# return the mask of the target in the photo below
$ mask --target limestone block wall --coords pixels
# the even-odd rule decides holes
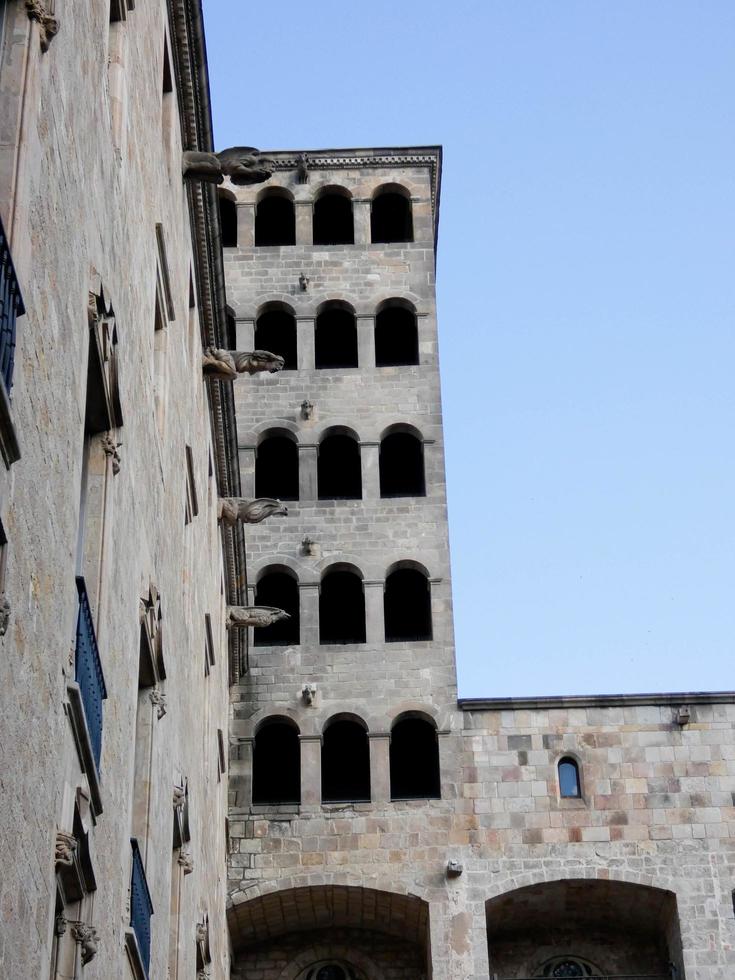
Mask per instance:
[[[84,802],[90,792],[71,733],[67,687],[72,680],[77,610],[75,559],[80,513],[90,290],[114,309],[123,426],[111,433],[120,444],[120,473],[102,452],[95,460],[100,490],[101,574],[94,600],[97,634],[106,685],[100,775],[102,810],[96,820],[85,810],[97,888],[80,910],[98,932],[98,953],[83,970],[87,980],[131,977],[123,936],[128,925],[141,599],[154,583],[160,597],[167,712],[160,720],[154,704],[145,705],[152,734],[144,779],[148,787],[146,871],[153,904],[151,976],[195,976],[196,922],[223,923],[225,852],[225,777],[219,771],[218,728],[226,731],[227,683],[222,576],[207,395],[202,380],[196,284],[190,308],[190,279],[194,268],[187,195],[180,176],[181,139],[175,91],[163,95],[164,51],[175,52],[165,1],[134,5],[123,2],[128,19],[111,27],[107,3],[55,5],[60,27],[46,54],[41,51],[38,25],[21,2],[6,5],[2,74],[2,130],[3,222],[8,233],[27,311],[18,326],[12,414],[22,456],[10,469],[0,464],[0,515],[7,538],[4,588],[12,611],[0,658],[0,782],[0,846],[5,857],[0,878],[0,970],[9,977],[49,977],[55,918],[54,844],[57,830],[70,832],[76,796]],[[173,786],[187,782],[193,873],[185,875],[172,846]],[[211,927],[212,977],[227,976],[228,948],[224,930]],[[186,445],[191,446],[199,513],[186,527]],[[171,294],[162,330],[154,337],[157,283],[166,264]],[[210,614],[216,656],[205,678],[205,614]],[[109,75],[113,33],[120,44],[113,89]],[[164,264],[156,242],[159,223],[165,247]]]

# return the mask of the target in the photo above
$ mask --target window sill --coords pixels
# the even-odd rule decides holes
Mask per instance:
[[[68,698],[67,711],[70,721],[81,767],[86,776],[90,791],[90,800],[95,817],[103,812],[99,775],[95,764],[91,740],[88,729],[79,684],[70,680],[67,684],[67,694]]]
[[[8,470],[12,464],[20,459],[21,455],[15,428],[13,424],[10,400],[2,379],[0,379],[0,451],[6,466]]]

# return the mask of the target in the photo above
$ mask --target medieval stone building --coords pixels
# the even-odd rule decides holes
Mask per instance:
[[[214,156],[200,0],[4,1],[0,4],[0,678],[4,697],[0,726],[0,966],[4,975],[55,980],[203,980],[515,980],[538,977],[729,980],[735,975],[735,695],[728,694],[456,700],[434,285],[441,165],[438,147],[255,153],[241,149]]]

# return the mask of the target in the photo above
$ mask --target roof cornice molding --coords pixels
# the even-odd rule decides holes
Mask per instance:
[[[525,697],[497,698],[462,698],[457,701],[461,711],[489,711],[576,708],[602,708],[648,706],[665,706],[725,704],[735,704],[735,692],[730,691],[722,692],[686,692],[651,694],[631,694]]]

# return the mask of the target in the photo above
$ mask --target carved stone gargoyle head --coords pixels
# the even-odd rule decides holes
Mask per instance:
[[[261,156],[260,151],[253,147],[233,147],[216,153],[221,164],[223,174],[230,177],[232,183],[241,186],[261,183],[269,179],[275,171],[275,163],[273,159]]]
[[[254,627],[259,628],[266,627],[284,619],[291,619],[290,614],[279,608],[267,606],[228,606],[227,615],[227,628],[237,628]]]

